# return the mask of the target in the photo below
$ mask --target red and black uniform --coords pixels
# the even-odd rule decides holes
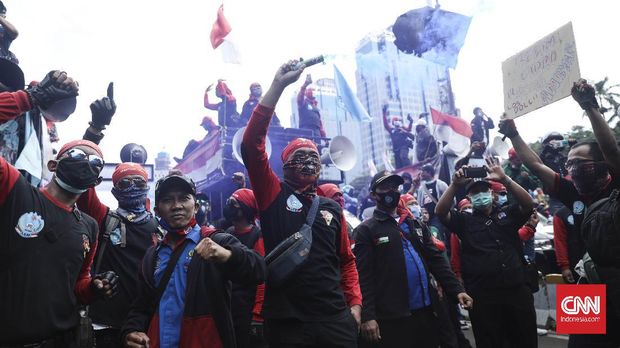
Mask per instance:
[[[137,295],[138,276],[137,271],[148,248],[156,244],[158,240],[158,222],[153,218],[141,224],[134,223],[120,216],[122,226],[117,226],[114,230],[110,239],[104,242],[108,244],[103,251],[103,256],[99,256],[102,248],[99,248],[94,260],[101,258],[101,263],[96,272],[100,273],[108,271],[113,271],[118,275],[120,280],[117,289],[118,293],[112,298],[104,302],[98,302],[90,306],[89,313],[94,323],[120,329],[129,311],[130,306]],[[95,219],[102,234],[106,228],[106,218],[110,209],[100,201],[94,188],[90,188],[86,193],[82,194],[77,204],[80,209]],[[121,238],[121,228],[127,229]]]
[[[348,307],[361,304],[361,295],[354,256],[351,251],[345,222],[341,207],[333,200],[320,197],[319,212],[312,227],[313,241],[309,255],[304,263],[287,283],[280,287],[271,287],[267,280],[263,312],[266,322],[270,345],[281,346],[283,339],[291,339],[290,344],[321,344],[321,340],[332,342],[340,339],[339,334],[347,336],[350,329],[355,342],[357,333]],[[282,183],[270,167],[265,149],[265,140],[273,109],[259,104],[254,111],[244,135],[241,150],[258,205],[266,253],[270,252],[283,240],[299,230],[304,223],[312,202],[307,196],[296,193],[288,184]],[[320,334],[315,332],[317,322],[324,322],[326,331]]]
[[[4,92],[0,93],[0,123],[12,120],[19,116],[25,112],[31,110],[33,106],[28,95],[25,91],[18,91],[16,92]]]
[[[313,131],[314,136],[326,137],[326,133],[324,129],[319,109],[318,108],[318,103],[315,98],[310,99],[306,97],[306,86],[302,86],[297,97],[298,110],[299,114],[299,128],[304,129],[308,129]]]
[[[255,284],[263,280],[265,272],[264,263],[259,255],[250,251],[235,238],[227,233],[213,233],[207,236],[221,246],[231,251],[232,255],[226,263],[220,264],[205,260],[192,250],[187,257],[187,280],[183,305],[183,318],[180,327],[180,340],[179,347],[202,348],[236,348],[232,318],[230,313],[231,291],[230,281],[246,284]],[[152,305],[155,301],[156,283],[154,277],[158,255],[158,246],[153,246],[146,251],[139,273],[139,294],[133,304],[120,334],[121,338],[134,331],[147,332],[151,340],[150,347],[159,348],[159,309]],[[205,238],[210,231],[202,229],[200,237]],[[182,245],[182,240],[177,246]]]
[[[96,222],[89,216],[80,212],[77,208],[64,205],[58,201],[45,190],[32,187],[17,170],[0,157],[0,342],[0,346],[22,345],[49,340],[60,342],[70,339],[72,330],[79,325],[79,303],[84,304],[94,301],[94,295],[91,289],[90,269],[96,249],[98,231]]]
[[[250,347],[249,335],[252,321],[264,322],[261,314],[264,297],[264,283],[259,285],[244,285],[232,283],[232,298],[231,309],[236,335],[237,347],[241,348]],[[249,249],[256,251],[260,256],[265,257],[263,241],[260,228],[254,225],[244,231],[238,231],[233,227],[228,228],[226,232],[234,236]]]

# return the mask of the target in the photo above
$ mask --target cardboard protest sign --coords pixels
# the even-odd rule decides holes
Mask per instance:
[[[570,95],[572,84],[580,79],[580,74],[575,41],[571,21],[554,32],[546,36],[529,47],[506,60],[502,64],[504,91],[504,106],[507,118],[515,118],[554,102]]]

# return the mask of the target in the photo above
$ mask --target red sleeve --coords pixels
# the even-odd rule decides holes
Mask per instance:
[[[439,251],[443,252],[446,250],[445,243],[438,239],[433,236],[432,235],[432,240],[434,244],[439,250]]]
[[[462,278],[461,272],[460,255],[460,241],[456,235],[456,234],[452,233],[450,239],[451,237],[451,256],[450,261],[452,268],[454,272],[457,276],[458,278]]]
[[[350,246],[351,244],[348,237],[347,227],[345,218],[343,213],[341,220],[341,229],[339,254],[341,266],[341,287],[343,291],[349,307],[356,305],[362,306],[362,296],[359,282],[359,278],[353,253]]]
[[[3,123],[12,120],[16,118],[25,112],[31,110],[32,108],[29,97],[27,93],[23,91],[18,91],[16,92],[4,92],[0,93],[0,123]]]
[[[262,310],[262,307],[264,300],[265,283],[261,283],[257,288],[254,306],[253,309],[253,316],[252,320],[254,321],[263,322],[263,318],[261,314]],[[262,237],[260,237],[255,244],[253,249],[257,252],[264,257],[265,255],[264,246]]]
[[[97,196],[95,188],[89,188],[86,192],[81,195],[77,202],[77,205],[80,210],[95,219],[97,223],[100,228],[100,230],[104,228],[104,224],[109,208],[102,203]]]
[[[563,220],[559,216],[555,215],[553,219],[554,237],[554,246],[557,264],[562,271],[568,269],[570,269],[570,265],[568,256],[567,233],[567,229]]]
[[[14,186],[16,182],[21,175],[18,170],[8,163],[4,158],[0,156],[0,205],[3,205]]]
[[[534,236],[536,230],[529,226],[525,225],[521,227],[518,232],[520,240],[524,242],[530,239]]]
[[[561,176],[557,173],[555,173],[554,187],[553,185],[553,187],[549,189],[549,194],[558,194],[560,189],[560,182]],[[543,188],[546,190],[547,190],[547,188]]]
[[[204,98],[204,107],[210,110],[218,110],[219,108],[219,104],[213,104],[209,103],[208,91],[205,91]]]
[[[249,177],[258,205],[260,211],[266,210],[276,198],[280,191],[280,180],[270,167],[266,150],[265,139],[274,109],[258,104],[252,113],[243,137],[241,148],[243,160],[248,172]]]
[[[78,279],[74,287],[74,293],[81,304],[89,304],[95,301],[96,297],[90,286],[92,281],[91,274],[90,274],[92,266],[98,243],[96,238],[94,243],[83,262]]]

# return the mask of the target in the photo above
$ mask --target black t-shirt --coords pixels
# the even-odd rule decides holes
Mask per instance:
[[[446,226],[457,235],[461,241],[461,268],[464,282],[467,290],[481,290],[513,287],[524,284],[525,280],[518,230],[527,222],[530,216],[530,212],[522,213],[518,205],[511,205],[501,208],[495,205],[489,217],[474,209],[474,214],[458,212],[452,209],[450,223]]]
[[[304,321],[317,321],[328,320],[340,316],[347,306],[341,286],[340,260],[338,252],[340,246],[341,222],[342,214],[340,206],[333,200],[321,197],[318,212],[313,225],[313,240],[310,252],[306,260],[286,284],[281,287],[271,287],[266,283],[265,299],[263,307],[263,313],[266,318],[294,318]],[[266,255],[282,241],[299,230],[304,223],[312,202],[301,195],[294,193],[287,184],[282,183],[279,193],[271,205],[259,214]]]
[[[437,196],[437,181],[435,180],[430,183],[421,183],[426,186],[428,193],[424,192],[423,197],[424,201],[420,204],[428,211],[430,217],[433,217],[436,205],[436,201],[440,198]],[[428,194],[430,194],[431,198]]]
[[[7,179],[14,175],[14,168],[8,166],[4,160],[0,157],[0,203],[0,226],[0,346],[15,345],[37,342],[71,329],[78,325],[78,301],[73,291],[90,248],[95,246],[98,228],[96,222],[89,216],[78,211],[63,206],[46,193],[33,187],[20,175],[13,184]]]

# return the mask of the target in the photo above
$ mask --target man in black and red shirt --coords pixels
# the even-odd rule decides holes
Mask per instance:
[[[568,159],[565,165],[571,180],[563,177],[544,164],[538,155],[526,144],[517,131],[514,120],[507,120],[500,123],[500,132],[504,134],[511,139],[514,149],[523,162],[543,183],[545,192],[549,192],[550,196],[556,198],[572,211],[574,226],[574,231],[580,231],[587,207],[598,200],[608,197],[614,189],[620,188],[620,151],[613,132],[600,112],[595,96],[594,88],[582,80],[574,86],[572,91],[573,97],[585,111],[591,123],[596,141],[587,141],[573,145],[568,153]],[[620,344],[620,334],[617,329],[620,324],[620,278],[620,267],[598,267],[601,278],[607,286],[607,335],[571,335],[569,342],[569,347],[576,347],[582,344]],[[573,237],[582,238],[582,234]]]
[[[351,251],[342,209],[335,201],[320,197],[319,212],[312,227],[313,243],[308,257],[289,280],[277,288],[266,281],[265,300],[262,312],[266,319],[266,329],[269,345],[275,347],[356,347],[361,308],[361,295],[354,256]],[[270,167],[265,147],[265,138],[275,106],[284,89],[298,79],[304,67],[298,67],[296,61],[291,61],[279,69],[269,90],[254,111],[247,127],[241,147],[243,157],[258,204],[266,254],[270,252],[282,241],[299,230],[306,220],[306,216],[317,193],[317,181],[321,165],[316,145],[308,139],[296,139],[287,145],[281,154],[284,165],[284,182],[280,180]]]
[[[76,208],[75,204],[81,193],[100,182],[99,174],[103,167],[101,150],[92,142],[80,140],[68,143],[60,149],[56,158],[48,163],[48,169],[55,174],[52,180],[46,187],[39,190],[31,186],[17,170],[0,157],[0,309],[0,346],[74,347],[75,331],[79,323],[78,309],[80,304],[88,304],[99,296],[111,297],[114,293],[117,278],[113,273],[98,275],[91,278],[90,269],[97,246],[97,224],[93,219]]]

